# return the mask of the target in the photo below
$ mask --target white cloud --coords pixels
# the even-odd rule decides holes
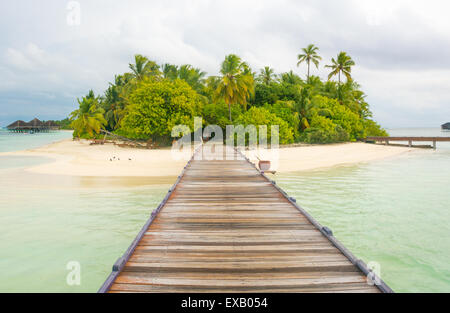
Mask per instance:
[[[12,48],[8,48],[6,52],[6,62],[14,67],[15,67],[22,70],[29,70],[33,69],[33,65],[32,63],[26,55],[20,51],[17,50]]]
[[[312,70],[325,79],[328,73],[322,66],[340,51],[347,51],[359,65],[354,70],[354,77],[364,88],[376,116],[381,122],[395,126],[395,120],[402,120],[402,126],[410,122],[417,126],[417,115],[426,110],[446,112],[450,98],[449,88],[450,58],[450,21],[446,15],[450,8],[448,2],[435,0],[421,1],[388,0],[368,1],[353,0],[331,1],[312,0],[296,1],[292,0],[272,1],[267,0],[191,1],[160,0],[146,1],[81,1],[81,25],[67,26],[67,2],[56,0],[39,1],[26,0],[18,2],[1,2],[0,7],[1,16],[0,69],[3,78],[0,84],[0,107],[3,92],[11,102],[12,93],[19,99],[31,93],[37,97],[36,104],[50,94],[65,103],[68,111],[76,98],[92,87],[97,92],[103,91],[116,74],[126,71],[135,53],[144,54],[160,63],[189,63],[215,75],[225,54],[238,53],[256,69],[269,65],[279,72],[293,70],[304,76],[305,67],[296,68],[296,56],[302,47],[310,43],[318,45],[324,60],[319,70]],[[423,124],[432,125],[439,123],[437,115],[426,115]]]

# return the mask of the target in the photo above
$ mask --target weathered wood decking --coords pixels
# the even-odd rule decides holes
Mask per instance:
[[[239,160],[204,161],[194,160],[190,161],[174,187],[158,210],[147,223],[125,254],[114,266],[113,272],[98,292],[321,292],[388,292],[392,291],[382,282],[378,287],[369,285],[366,280],[367,267],[358,260],[333,237],[330,230],[321,226],[300,208],[249,162],[243,158]],[[239,153],[229,148],[226,153],[235,157]]]
[[[450,142],[450,137],[383,137],[377,136],[379,137],[368,137],[364,140],[367,142],[384,142],[388,146],[390,142],[395,141],[399,141],[408,142],[408,146],[410,147],[414,146],[411,144],[415,141],[424,142],[432,142],[432,146],[429,146],[436,150],[436,142]]]

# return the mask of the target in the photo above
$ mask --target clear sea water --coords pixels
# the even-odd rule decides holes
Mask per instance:
[[[44,158],[30,157],[0,156],[0,292],[96,292],[111,271],[112,264],[128,247],[149,216],[151,211],[156,208],[175,180],[171,177],[158,179],[138,178],[75,177],[60,175],[43,175],[26,172],[23,168],[52,161]],[[22,150],[48,144],[57,140],[71,137],[71,133],[61,132],[34,134],[12,134],[0,131],[0,151]],[[79,262],[81,270],[81,278],[80,285],[67,285],[68,262]]]
[[[450,292],[450,142],[437,143],[437,150],[426,149],[388,159],[355,165],[276,176],[276,182],[291,195],[295,197],[300,205],[310,213],[322,224],[332,229],[335,236],[358,257],[366,262],[377,262],[381,268],[381,277],[395,292]],[[450,136],[450,132],[444,132],[439,129],[389,129],[390,136]]]
[[[0,292],[96,292],[111,270],[111,266],[130,244],[152,211],[162,199],[175,178],[156,179],[142,178],[103,178],[32,174],[23,170],[28,166],[51,161],[43,158],[0,156],[0,249]],[[353,253],[367,262],[374,261],[380,264],[382,278],[397,292],[435,291],[450,292],[450,144],[438,143],[438,150],[424,150],[374,162],[276,176],[276,181],[321,223],[330,227],[334,233]],[[42,145],[67,137],[67,133],[53,133],[33,135],[9,134],[0,131],[0,151],[22,150]],[[391,135],[450,136],[438,129],[405,129],[390,131]],[[69,286],[65,280],[70,271],[66,267],[70,261],[80,262],[81,270],[81,285]]]
[[[13,133],[3,129],[0,129],[0,152],[4,152],[22,150],[35,148],[63,139],[72,138],[72,131],[53,131],[46,133],[40,133],[30,134],[26,133],[22,134]]]

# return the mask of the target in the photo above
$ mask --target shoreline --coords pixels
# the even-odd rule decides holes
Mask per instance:
[[[83,177],[152,177],[156,178],[167,177],[177,177],[187,162],[183,160],[179,161],[172,160],[170,149],[160,149],[150,150],[127,148],[122,148],[112,144],[98,145],[90,145],[90,141],[86,140],[74,141],[71,139],[65,139],[37,148],[19,151],[7,152],[0,153],[0,156],[28,156],[43,157],[52,159],[52,162],[23,168],[27,172],[38,174],[61,175]]]
[[[93,177],[176,177],[181,172],[189,158],[175,160],[170,148],[155,149],[151,150],[119,147],[112,144],[98,145],[89,145],[90,141],[85,140],[77,141],[70,139],[64,139],[38,148],[19,151],[0,153],[0,156],[33,156],[51,158],[52,162],[23,168],[28,172],[41,174]],[[271,160],[271,169],[281,173],[287,173],[298,172],[373,161],[398,156],[403,154],[423,150],[418,148],[376,145],[358,142],[320,145],[309,145],[290,147],[283,147],[273,150],[246,150],[245,154],[254,163],[258,163],[257,157],[263,160]]]
[[[290,147],[281,147],[277,150],[272,151],[266,150],[245,150],[245,154],[253,163],[258,164],[258,159],[271,161],[271,170],[275,170],[278,173],[291,173],[344,166],[387,159],[414,152],[424,151],[424,149],[404,146],[389,146],[358,142],[348,142],[344,143],[322,144]]]

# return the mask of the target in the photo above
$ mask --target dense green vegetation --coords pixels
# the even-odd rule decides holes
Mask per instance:
[[[171,128],[178,124],[188,125],[193,129],[194,116],[203,117],[203,127],[210,125],[219,125],[225,131],[227,125],[268,125],[270,140],[270,125],[279,125],[280,144],[287,144],[296,142],[321,143],[352,141],[369,136],[387,135],[385,131],[374,121],[364,94],[350,74],[355,62],[343,51],[325,67],[330,69],[328,80],[323,82],[319,77],[311,75],[311,62],[318,68],[322,59],[318,53],[319,49],[313,45],[308,45],[298,56],[298,66],[307,65],[307,73],[304,80],[292,71],[276,74],[273,69],[267,66],[260,70],[258,74],[251,69],[249,65],[236,55],[231,54],[225,57],[221,65],[219,75],[206,77],[206,73],[188,64],[179,66],[171,64],[160,65],[141,55],[136,55],[133,64],[128,64],[131,71],[117,76],[102,96],[95,96],[91,90],[87,96],[78,100],[80,107],[71,114],[71,126],[74,130],[74,136],[85,138],[95,137],[102,128],[129,138],[154,141],[162,143],[171,143]]]
[[[70,118],[64,118],[66,119],[52,121],[57,125],[58,125],[61,130],[72,130],[71,124],[72,122]],[[48,121],[43,121],[44,123]]]
[[[94,136],[99,133],[100,129],[105,126],[107,122],[104,117],[105,110],[100,107],[99,98],[94,95],[93,91],[90,91],[87,96],[83,97],[82,100],[78,99],[79,109],[72,112],[70,117],[72,121],[71,125],[74,130],[74,137],[85,138],[90,138]]]
[[[135,139],[146,139],[150,138],[154,141],[158,141],[163,142],[170,138],[172,128],[178,124],[188,125],[192,130],[194,125],[193,120],[195,116],[201,115],[202,105],[201,99],[197,93],[185,81],[177,79],[173,81],[167,80],[154,81],[146,79],[137,85],[136,89],[129,96],[129,103],[126,113],[120,123],[120,127],[117,131],[127,137]]]

